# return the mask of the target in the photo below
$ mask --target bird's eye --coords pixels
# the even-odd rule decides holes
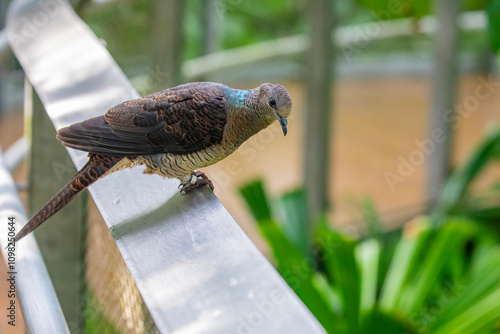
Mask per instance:
[[[270,101],[268,102],[271,107],[275,109],[276,109],[276,101],[274,97],[272,97],[268,100]]]

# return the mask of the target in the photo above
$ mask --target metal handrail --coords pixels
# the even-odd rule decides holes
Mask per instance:
[[[0,59],[8,52],[9,48],[9,46],[6,32],[4,31],[6,30],[0,30]]]
[[[13,236],[16,231],[9,231],[9,218],[13,218],[14,226],[17,231],[27,222],[26,214],[17,192],[16,186],[9,171],[3,155],[0,148],[0,241],[3,257],[8,266],[8,276],[14,279],[9,283],[14,283],[16,287],[10,288],[18,298],[20,305],[16,304],[15,299],[10,297],[11,293],[7,295],[9,299],[9,306],[14,305],[13,312],[3,309],[6,314],[2,314],[3,320],[14,321],[14,325],[20,326],[19,322],[20,316],[19,307],[21,308],[27,330],[31,333],[70,333],[54,289],[35,239],[33,236],[28,236],[21,246],[16,244],[14,248],[5,248],[8,244],[8,238]],[[5,315],[14,315],[7,319]]]
[[[29,145],[28,141],[25,136],[22,136],[11,145],[4,153],[4,157],[5,163],[9,171],[11,172],[23,161],[27,154],[29,150]]]
[[[320,325],[271,265],[246,236],[208,187],[183,197],[178,193],[177,182],[143,174],[141,168],[135,168],[111,175],[92,185],[89,190],[112,234],[130,272],[159,331],[163,333],[229,333],[251,331],[262,333],[325,333]],[[7,16],[7,30],[12,49],[21,64],[55,126],[59,128],[104,113],[108,108],[125,100],[138,97],[138,94],[98,39],[80,19],[65,1],[52,2],[58,5],[45,25],[37,27],[36,34],[21,41],[18,36],[23,24],[40,11],[39,1],[15,0],[10,6]],[[88,160],[85,152],[67,149],[78,169]]]

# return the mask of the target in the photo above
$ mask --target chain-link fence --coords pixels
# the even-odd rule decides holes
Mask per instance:
[[[86,278],[88,286],[87,321],[88,331],[94,333],[109,333],[115,331],[121,333],[139,334],[148,333],[159,333],[144,303],[137,287],[105,223],[93,201],[90,200],[89,205],[86,262]]]

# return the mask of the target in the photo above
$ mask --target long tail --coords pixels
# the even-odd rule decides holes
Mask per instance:
[[[93,154],[84,166],[62,189],[57,192],[21,230],[15,237],[15,242],[17,242],[40,226],[44,222],[68,204],[81,192],[100,178],[110,169],[124,157],[97,155]]]

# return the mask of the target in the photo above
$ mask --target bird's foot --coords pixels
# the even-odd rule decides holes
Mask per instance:
[[[214,188],[212,181],[202,172],[194,170],[196,171],[192,172],[190,176],[185,183],[181,183],[179,187],[181,188],[180,193],[185,196],[188,192],[203,185],[208,185],[213,192]]]

